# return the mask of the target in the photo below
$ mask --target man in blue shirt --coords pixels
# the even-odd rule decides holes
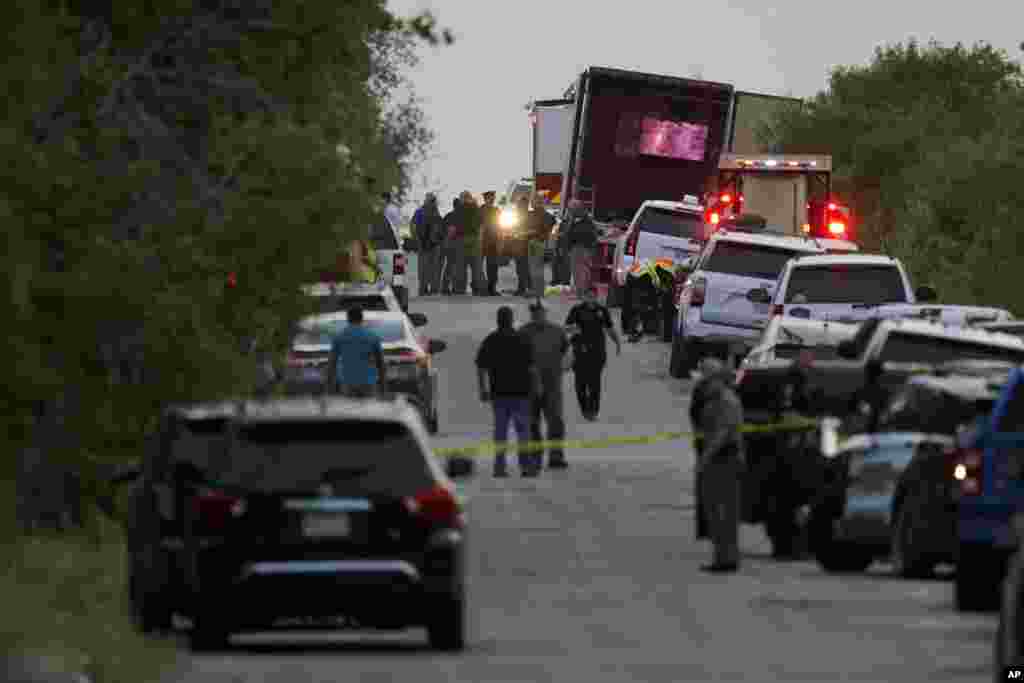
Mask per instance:
[[[377,334],[363,324],[363,312],[361,307],[355,306],[347,311],[348,326],[332,340],[328,364],[329,374],[330,392],[358,398],[369,398],[375,396],[384,383],[385,377],[382,342]]]

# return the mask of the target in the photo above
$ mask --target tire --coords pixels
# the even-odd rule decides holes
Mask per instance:
[[[954,599],[957,611],[968,612],[989,612],[1000,609],[1000,590],[1002,567],[994,552],[988,547],[970,543],[960,543],[954,585]]]
[[[892,532],[891,555],[894,572],[901,577],[911,579],[923,579],[932,577],[939,560],[922,549],[919,539],[915,546],[914,538],[920,539],[920,535],[923,531],[918,522],[922,520],[927,521],[927,517],[923,514],[928,510],[920,490],[916,489],[907,494],[897,510]]]
[[[830,514],[829,505],[813,509],[809,525],[811,550],[818,564],[828,573],[845,574],[864,572],[874,561],[873,553],[869,549],[835,539],[832,527],[835,517]]]
[[[129,604],[132,620],[139,632],[146,634],[171,630],[173,623],[173,610],[168,601],[168,574],[169,570],[167,554],[160,549],[141,550],[138,555],[129,555]]]
[[[464,598],[460,595],[446,598],[437,604],[430,615],[427,627],[428,640],[431,647],[437,650],[451,652],[462,651],[465,647],[465,607]]]

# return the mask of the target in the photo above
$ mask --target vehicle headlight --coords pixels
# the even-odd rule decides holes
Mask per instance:
[[[517,211],[510,209],[505,209],[501,211],[499,218],[499,225],[503,228],[513,228],[518,224],[519,220]]]

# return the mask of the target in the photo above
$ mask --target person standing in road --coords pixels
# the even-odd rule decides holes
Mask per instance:
[[[508,240],[510,256],[514,259],[517,278],[516,296],[527,296],[531,289],[528,253],[528,239],[529,197],[522,196],[518,198],[515,206],[517,219],[514,236]]]
[[[617,355],[621,355],[621,343],[613,325],[610,313],[606,307],[596,300],[596,289],[592,286],[584,292],[584,300],[571,309],[566,320],[566,329],[572,335],[571,342],[573,346],[573,366],[577,396],[582,414],[589,421],[595,420],[600,412],[601,380],[607,357],[605,337],[606,335],[616,344]]]
[[[487,191],[483,194],[484,204],[481,208],[481,253],[486,262],[486,294],[490,296],[497,296],[500,249],[500,228],[499,224],[500,210],[495,206],[494,201],[497,194],[493,191]]]
[[[476,361],[481,402],[492,402],[494,417],[494,440],[497,445],[493,471],[495,477],[507,477],[507,464],[505,450],[510,422],[514,427],[519,445],[530,439],[529,430],[531,398],[538,392],[539,378],[530,341],[514,327],[514,312],[509,306],[501,306],[497,312],[497,329],[486,337],[478,350]],[[533,477],[539,474],[542,463],[540,453],[528,453],[519,448],[518,457],[522,477]]]
[[[438,294],[440,275],[440,263],[443,238],[443,220],[438,209],[436,195],[428,193],[422,206],[418,209],[413,219],[413,225],[417,242],[419,246],[418,263],[419,281],[419,296]]]
[[[701,569],[713,573],[731,573],[738,570],[740,562],[738,540],[740,509],[740,485],[744,461],[741,428],[744,420],[742,405],[734,387],[734,374],[717,358],[709,357],[701,360],[700,367],[701,379],[693,392],[690,409],[691,424],[701,437],[696,444],[698,466],[697,471],[698,498],[701,513],[713,545],[713,562]]]
[[[528,235],[528,257],[530,289],[527,294],[537,297],[543,297],[545,288],[544,255],[545,249],[555,223],[555,218],[544,208],[543,197],[536,192],[533,196],[533,209],[529,212],[527,221]]]
[[[441,294],[450,295],[454,293],[456,277],[461,263],[461,254],[460,250],[461,242],[459,238],[460,230],[459,221],[461,217],[461,199],[456,197],[453,201],[453,208],[443,219],[444,242],[442,248],[443,271],[441,278]]]
[[[531,322],[523,326],[520,330],[531,342],[540,380],[539,394],[533,402],[531,410],[531,441],[538,442],[545,440],[541,428],[541,418],[546,423],[547,441],[562,441],[565,437],[563,379],[565,355],[569,348],[569,342],[564,330],[547,319],[547,312],[539,298],[530,308]],[[563,469],[568,466],[562,446],[548,449],[549,457],[547,466],[551,469]],[[543,461],[543,451],[538,451],[539,456]]]
[[[585,292],[591,287],[592,277],[593,254],[598,242],[598,235],[596,226],[580,200],[574,199],[570,201],[570,215],[567,228],[568,234],[567,238],[573,273],[573,283],[577,296],[583,300]]]
[[[468,191],[464,191],[461,196],[462,211],[460,225],[462,229],[463,249],[464,253],[463,264],[459,271],[459,282],[456,286],[457,293],[463,294],[466,290],[466,270],[469,269],[469,293],[473,295],[482,295],[484,287],[483,282],[481,247],[482,214],[472,193]]]
[[[370,398],[376,396],[384,387],[385,375],[382,342],[378,334],[364,325],[363,309],[358,306],[354,306],[347,311],[348,326],[332,340],[328,363],[328,392],[356,398]]]
[[[393,197],[391,192],[385,192],[381,195],[385,205],[384,212],[387,218],[397,230],[401,228],[401,213],[399,208],[393,203]]]

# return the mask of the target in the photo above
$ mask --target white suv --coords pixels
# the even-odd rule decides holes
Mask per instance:
[[[853,254],[832,254],[826,255],[802,256],[789,261],[780,276],[772,300],[772,314],[853,323],[857,323],[876,315],[876,308],[889,304],[916,304],[920,295],[927,300],[931,292],[924,288],[915,293],[903,265],[898,259],[883,255]]]
[[[812,238],[719,229],[710,238],[682,289],[679,297],[670,364],[670,375],[679,378],[687,376],[704,354],[724,356],[744,354],[756,344],[771,313],[771,295],[775,288],[778,277],[789,260],[795,256],[825,253],[823,247]]]
[[[403,240],[397,227],[383,214],[379,214],[370,226],[369,232],[370,240],[375,251],[378,274],[378,281],[388,285],[393,289],[403,311],[408,309],[409,291],[405,280],[408,262]]]
[[[678,265],[698,255],[705,237],[704,209],[697,197],[685,196],[683,202],[652,200],[643,202],[624,234],[616,240],[613,287],[624,287],[627,275],[633,264],[644,260],[669,259]]]

